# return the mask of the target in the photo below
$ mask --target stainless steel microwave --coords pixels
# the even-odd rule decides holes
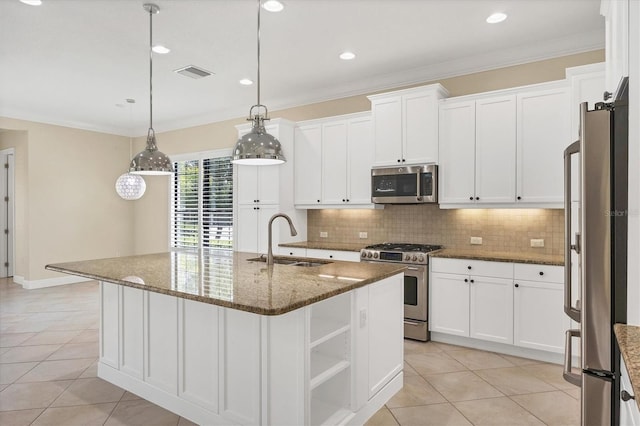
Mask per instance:
[[[373,168],[371,172],[371,197],[372,203],[381,204],[404,204],[437,203],[437,165],[433,164],[427,164],[425,165],[380,167]]]

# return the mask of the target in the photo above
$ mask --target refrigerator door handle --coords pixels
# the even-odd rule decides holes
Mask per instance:
[[[580,330],[576,329],[571,329],[566,331],[565,338],[565,343],[564,366],[563,377],[566,381],[579,387],[581,387],[582,379],[581,374],[572,373],[572,337],[576,337],[580,338],[581,336]]]
[[[564,152],[564,181],[565,197],[564,201],[565,221],[565,234],[564,273],[565,277],[564,290],[564,311],[573,321],[580,322],[581,311],[572,306],[572,291],[571,268],[571,250],[573,249],[579,252],[579,234],[576,234],[576,245],[571,245],[571,202],[572,198],[571,189],[571,156],[580,152],[580,141],[576,141],[567,147]]]

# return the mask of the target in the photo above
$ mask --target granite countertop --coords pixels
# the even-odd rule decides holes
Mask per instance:
[[[433,257],[468,259],[503,262],[523,263],[564,266],[564,255],[548,255],[517,252],[474,251],[459,249],[442,249],[428,254]]]
[[[279,315],[400,273],[405,269],[404,265],[384,263],[365,263],[334,261],[315,267],[290,266],[278,264],[269,267],[263,262],[247,261],[251,258],[256,258],[259,254],[236,252],[219,252],[208,254],[197,252],[173,251],[164,253],[72,262],[47,265],[46,269],[203,302],[264,315]]]
[[[614,324],[614,332],[616,336],[624,362],[627,368],[638,408],[640,409],[640,327],[623,324]]]
[[[303,241],[305,242],[281,243],[278,245],[281,247],[288,247],[310,249],[334,250],[343,251],[349,251],[360,252],[361,249],[370,244],[360,243],[347,243],[325,242],[321,242]]]

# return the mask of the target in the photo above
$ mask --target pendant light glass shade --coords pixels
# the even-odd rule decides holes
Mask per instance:
[[[139,175],[129,173],[125,173],[116,179],[115,188],[119,196],[125,200],[136,200],[141,198],[144,194],[146,190],[146,184],[143,177]]]
[[[239,139],[235,145],[232,163],[244,165],[272,165],[285,163],[286,159],[282,151],[280,142],[273,136],[266,132],[264,121],[269,120],[267,107],[260,103],[260,19],[261,1],[257,0],[258,11],[257,28],[257,104],[251,107],[248,120],[253,122],[251,131]],[[264,115],[260,115],[260,108],[264,108]],[[254,109],[259,110],[254,114]]]
[[[168,156],[158,150],[156,142],[155,132],[153,128],[153,92],[152,88],[153,74],[153,45],[152,18],[153,14],[159,13],[159,6],[148,3],[143,5],[144,10],[149,13],[150,25],[150,41],[149,45],[150,71],[150,124],[148,132],[145,150],[139,153],[131,160],[129,172],[133,174],[154,175],[168,175],[174,172],[173,165]]]

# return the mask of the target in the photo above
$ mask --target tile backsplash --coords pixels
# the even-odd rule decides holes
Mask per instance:
[[[308,240],[342,243],[362,243],[366,245],[383,242],[398,242],[440,244],[448,248],[483,251],[506,251],[527,252],[541,254],[562,255],[564,247],[564,209],[460,209],[442,210],[436,205],[387,205],[384,209],[368,210],[308,210]],[[530,239],[544,239],[544,247],[531,247]],[[482,245],[470,245],[470,237],[482,237]],[[367,232],[367,239],[359,239],[360,232]],[[319,237],[321,232],[326,232],[328,236],[324,238]]]

